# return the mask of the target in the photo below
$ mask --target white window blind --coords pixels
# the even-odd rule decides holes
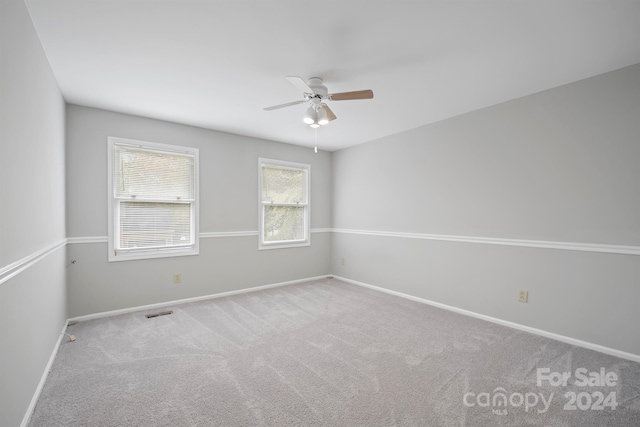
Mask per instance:
[[[280,247],[309,245],[309,176],[310,166],[301,164],[264,159],[260,159],[260,200],[261,204],[260,221],[260,249]]]
[[[116,155],[115,174],[115,192],[117,197],[136,197],[140,199],[185,200],[194,200],[194,156],[189,154],[152,151],[150,150],[116,145],[115,150]]]
[[[151,143],[141,143],[133,146],[130,141],[110,137],[112,160],[111,170],[112,200],[111,207],[113,227],[109,242],[113,244],[111,258],[132,259],[162,256],[184,255],[197,253],[197,202],[197,150]]]
[[[130,202],[121,200],[120,205],[119,220],[120,224],[119,231],[119,240],[117,250],[143,249],[182,246],[194,244],[191,235],[191,204],[181,203]]]

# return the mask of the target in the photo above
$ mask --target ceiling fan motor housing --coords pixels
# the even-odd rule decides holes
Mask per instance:
[[[323,85],[323,78],[313,77],[308,80],[308,86],[312,89],[314,94],[319,95],[323,98],[324,98],[328,95],[328,91],[327,87]]]

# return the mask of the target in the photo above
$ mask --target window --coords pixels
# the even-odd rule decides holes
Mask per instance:
[[[198,235],[198,149],[108,137],[109,199],[109,261],[115,261],[187,255],[197,255],[199,250]]]
[[[309,185],[310,165],[301,164],[260,158],[259,163],[259,195],[260,199],[259,214],[259,249],[267,249],[310,245],[309,230]]]

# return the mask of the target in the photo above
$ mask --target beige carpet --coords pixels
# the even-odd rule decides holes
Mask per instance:
[[[171,315],[147,319],[144,312],[82,322],[67,329],[78,338],[76,342],[63,341],[30,422],[30,426],[494,426],[640,426],[640,364],[634,363],[331,279],[169,307]],[[582,385],[582,378],[598,378],[603,371],[606,383]],[[564,386],[553,382],[565,371],[571,375]]]

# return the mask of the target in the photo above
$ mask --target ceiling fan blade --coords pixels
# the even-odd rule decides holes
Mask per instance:
[[[299,77],[295,76],[289,76],[285,77],[290,83],[300,90],[305,93],[314,93],[313,91],[303,79]]]
[[[372,99],[374,95],[372,90],[362,90],[358,91],[346,92],[330,94],[328,98],[335,101],[346,100],[370,99]]]
[[[269,111],[273,110],[287,107],[303,103],[306,100],[299,100],[301,101],[296,101],[278,105],[268,107],[264,108],[265,111]]]
[[[336,119],[337,118],[330,108],[328,106],[326,103],[320,103],[321,107],[326,111],[328,120],[331,121]]]

